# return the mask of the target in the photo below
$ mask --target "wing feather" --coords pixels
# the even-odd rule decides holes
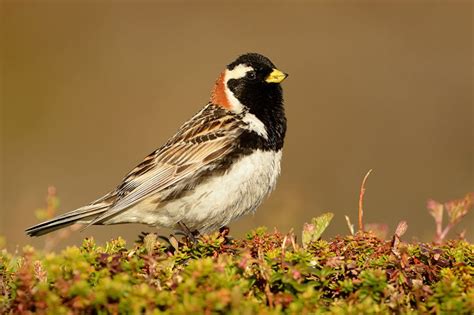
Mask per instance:
[[[243,132],[242,123],[235,114],[210,104],[180,128],[176,135],[172,138],[162,147],[151,154],[133,170],[127,175],[122,183],[115,192],[117,198],[112,206],[104,213],[92,220],[87,226],[103,222],[148,197],[188,182],[201,173],[211,168],[215,162],[232,152],[236,145],[236,138]]]

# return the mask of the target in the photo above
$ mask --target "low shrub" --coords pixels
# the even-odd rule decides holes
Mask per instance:
[[[85,239],[81,247],[69,247],[58,254],[38,251],[27,245],[19,255],[13,255],[4,250],[0,253],[0,313],[22,313],[89,314],[122,313],[210,314],[217,313],[244,314],[320,314],[329,312],[334,314],[427,313],[472,314],[474,310],[474,246],[463,240],[452,240],[439,245],[424,243],[407,243],[381,240],[371,232],[360,232],[353,235],[325,240],[311,240],[303,246],[298,245],[292,233],[269,232],[262,228],[249,233],[245,239],[229,239],[226,230],[199,238],[196,242],[172,237],[166,242],[151,233],[129,248],[120,237],[101,246],[97,245],[93,239]]]

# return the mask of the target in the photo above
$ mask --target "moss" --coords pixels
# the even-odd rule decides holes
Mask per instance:
[[[57,254],[38,251],[26,246],[20,255],[13,255],[4,250],[0,253],[0,313],[44,312],[65,313],[156,313],[181,314],[185,313],[278,314],[314,314],[331,313],[335,314],[426,313],[474,313],[474,246],[466,241],[450,241],[441,245],[421,243],[401,244],[395,254],[390,242],[384,241],[369,233],[340,237],[329,240],[313,240],[302,246],[297,245],[294,235],[257,229],[243,239],[230,240],[225,233],[217,233],[201,238],[194,245],[185,240],[174,240],[173,246],[149,234],[142,242],[128,247],[120,238],[99,246],[91,239],[86,239],[81,247],[70,247]]]

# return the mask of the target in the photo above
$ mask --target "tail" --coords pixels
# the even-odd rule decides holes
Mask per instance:
[[[88,223],[98,216],[102,214],[108,210],[111,204],[100,203],[98,204],[92,204],[66,213],[31,227],[25,230],[26,234],[29,236],[41,236],[62,228],[69,226],[76,223]]]

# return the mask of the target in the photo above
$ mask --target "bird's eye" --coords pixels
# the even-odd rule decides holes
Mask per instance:
[[[257,76],[255,71],[251,71],[247,73],[247,75],[248,79],[252,80],[256,79]]]

